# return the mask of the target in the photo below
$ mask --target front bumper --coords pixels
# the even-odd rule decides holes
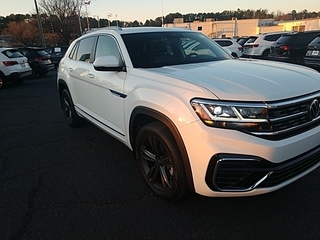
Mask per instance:
[[[231,130],[212,128],[203,126],[202,122],[195,122],[180,130],[183,137],[188,154],[195,191],[203,196],[224,197],[251,196],[271,192],[283,187],[302,177],[320,166],[320,126],[292,137],[276,141],[264,139],[246,134],[235,130]],[[196,142],[195,139],[201,139]]]
[[[282,163],[272,163],[264,159],[252,156],[222,154],[218,154],[212,157],[209,164],[206,176],[206,183],[213,191],[230,192],[243,192],[250,191],[256,188],[268,188],[276,186],[286,182],[294,177],[299,175],[312,168],[312,170],[320,164],[320,145],[315,148],[294,158],[287,160]]]

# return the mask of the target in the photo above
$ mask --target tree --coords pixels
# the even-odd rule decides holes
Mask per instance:
[[[11,45],[18,45],[22,44],[28,46],[33,46],[38,45],[40,41],[40,37],[38,25],[36,19],[31,19],[27,21],[11,22],[9,22],[7,26],[8,27],[3,30],[3,34],[11,36],[11,37],[13,44]]]
[[[44,20],[43,26],[46,31],[52,32],[58,34],[58,35],[66,45],[70,45],[69,44],[74,37],[80,34],[76,34],[79,30],[79,11],[81,3],[77,0],[40,0],[39,4],[42,18],[44,16],[43,22]]]

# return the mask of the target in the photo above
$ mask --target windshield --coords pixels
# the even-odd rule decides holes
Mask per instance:
[[[204,62],[222,60],[230,59],[231,57],[217,44],[207,37],[200,33],[189,31],[191,32],[153,32],[129,34],[123,34],[122,37],[127,48],[133,64],[134,68],[149,68],[173,65]]]

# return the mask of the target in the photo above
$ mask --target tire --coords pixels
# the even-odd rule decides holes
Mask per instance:
[[[1,73],[0,75],[0,89],[4,88],[4,87],[6,84],[6,82],[3,75]]]
[[[176,142],[168,128],[160,122],[154,122],[143,127],[138,133],[135,146],[135,156],[139,163],[144,178],[151,189],[157,196],[165,200],[174,201],[178,200],[186,196],[190,191],[188,187],[181,155]]]
[[[267,60],[268,60],[268,55],[270,54],[270,50],[265,50],[262,55],[262,59]]]
[[[32,79],[36,78],[37,74],[36,70],[33,68],[32,69],[32,74],[28,77]]]
[[[64,89],[61,94],[61,105],[65,119],[70,127],[79,127],[83,125],[84,121],[84,119],[78,116],[78,115],[75,110],[73,102],[71,97],[70,94],[67,89]]]
[[[297,57],[296,55],[293,61],[293,63],[302,65],[304,62],[304,58],[305,54],[303,53],[299,53],[298,55],[297,53]]]

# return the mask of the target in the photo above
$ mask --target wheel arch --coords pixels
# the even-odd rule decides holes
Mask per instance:
[[[130,144],[134,150],[136,136],[141,128],[147,124],[157,121],[159,121],[166,125],[172,134],[179,148],[182,157],[188,184],[189,188],[193,191],[195,191],[190,163],[189,160],[188,154],[181,136],[177,128],[173,122],[165,115],[153,109],[145,107],[138,107],[134,109],[131,115],[129,124],[129,128]]]
[[[61,79],[59,79],[57,83],[58,90],[60,97],[62,92],[64,89],[66,89],[70,92],[68,87],[65,81]]]
[[[304,60],[303,57],[305,56],[306,52],[305,50],[301,50],[299,51],[295,54],[295,55],[293,59],[293,63],[303,64]],[[300,63],[299,60],[302,60]]]

